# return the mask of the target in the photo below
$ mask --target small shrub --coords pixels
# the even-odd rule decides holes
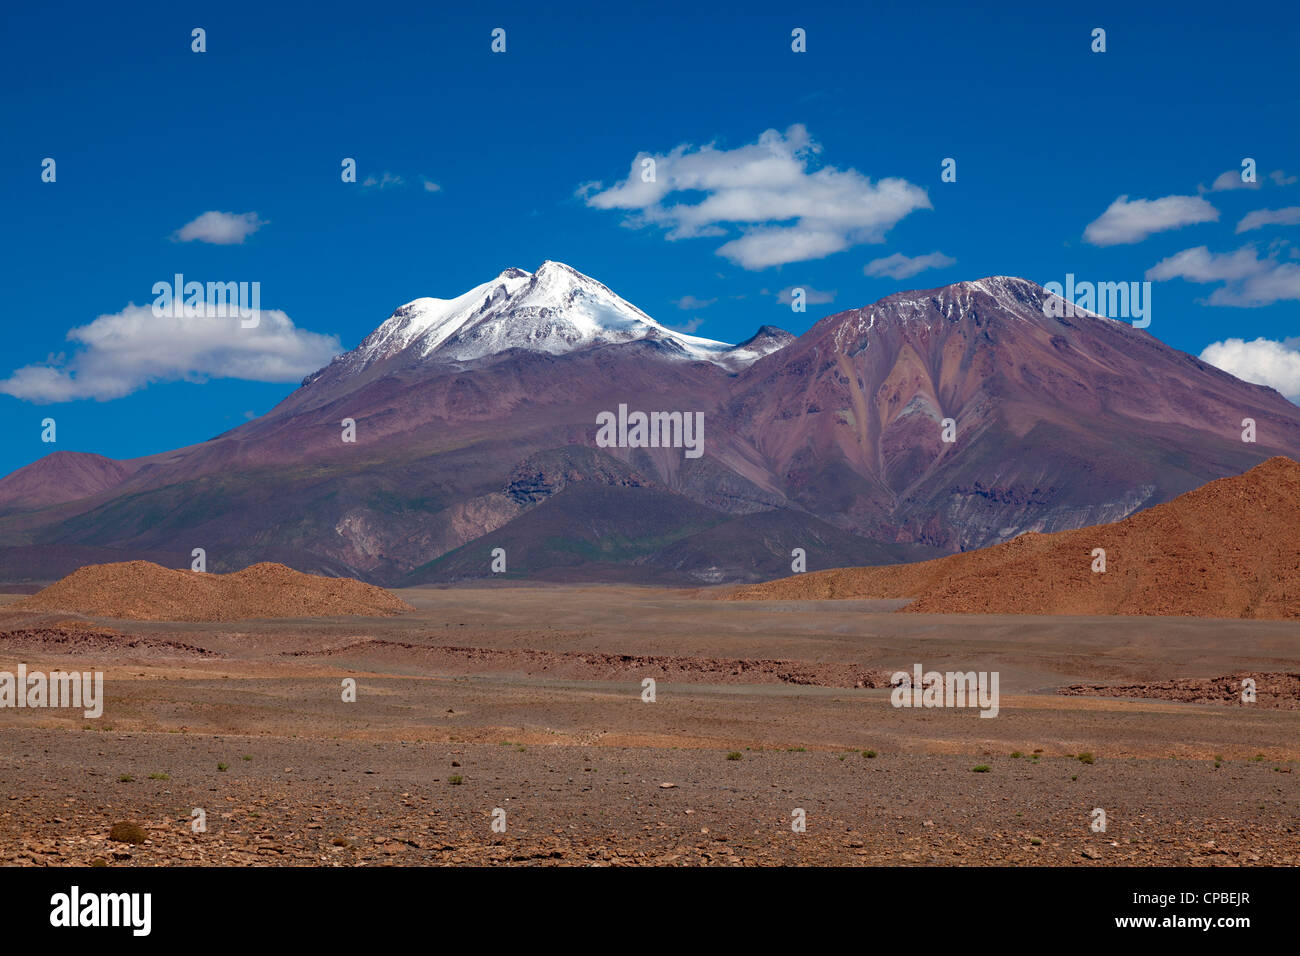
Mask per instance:
[[[1089,765],[1094,764],[1095,760],[1094,755],[1090,752],[1085,752],[1079,754],[1077,759],[1082,763]]]
[[[726,759],[730,761],[738,761],[742,759],[742,755],[740,752],[732,751],[727,754]]]
[[[872,759],[876,758],[877,754],[876,750],[866,750],[861,752],[864,758]]]
[[[463,782],[463,777],[460,775],[453,775],[447,779],[450,785],[461,785]]]
[[[1020,758],[1024,755],[1019,751],[1014,751],[1009,755],[1013,758]]]
[[[132,775],[128,774],[121,774],[118,779],[119,782],[126,783],[133,782],[134,779]]]
[[[985,773],[990,772],[991,768],[989,765],[978,765],[972,768],[972,772],[981,773]]]
[[[223,762],[219,762],[216,769],[220,772],[224,772],[228,770],[228,764]]]
[[[113,825],[110,830],[109,837],[111,841],[133,844],[142,844],[147,838],[147,834],[143,828],[132,822],[120,822]]]
[[[149,780],[169,780],[170,776],[167,774],[162,772],[158,772],[149,774]]]

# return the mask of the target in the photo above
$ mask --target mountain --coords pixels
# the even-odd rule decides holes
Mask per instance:
[[[314,374],[266,415],[198,445],[124,463],[66,453],[49,456],[0,481],[0,580],[68,573],[88,553],[102,561],[206,551],[210,570],[232,570],[264,560],[388,585],[488,578],[491,549],[506,549],[508,577],[676,582],[758,581],[789,572],[794,548],[804,548],[809,569],[919,559],[996,544],[1026,531],[1056,531],[1113,521],[1278,454],[1300,457],[1300,410],[1271,389],[1242,382],[1124,323],[1089,315],[1053,319],[1049,293],[1028,280],[998,277],[887,297],[872,305],[825,317],[797,339],[768,325],[737,346],[670,331],[590,277],[549,261],[530,274],[514,268],[452,299],[419,299],[399,308],[357,347]],[[599,418],[631,411],[703,425],[701,455],[666,444],[597,443]],[[1242,442],[1241,421],[1255,418],[1258,442]],[[955,442],[942,441],[942,420],[955,421]],[[355,442],[343,441],[345,419],[355,426]]]
[[[473,363],[519,349],[558,355],[596,346],[639,342],[654,343],[662,356],[689,361],[709,361],[731,368],[740,368],[794,338],[779,330],[765,327],[739,347],[682,333],[666,328],[598,282],[561,263],[546,260],[534,274],[514,267],[452,299],[420,298],[402,306],[356,348],[306,380],[304,384],[351,379],[378,364],[389,370],[403,366]]]
[[[795,340],[795,336],[784,330],[765,324],[751,337],[728,350],[718,364],[725,364],[729,368],[738,369],[746,367],[759,359],[788,345]]]
[[[792,576],[742,589],[729,597],[752,600],[800,600],[838,598],[914,598],[905,611],[927,613],[1126,614],[1288,619],[1300,617],[1300,462],[1278,456],[1241,475],[1221,479],[1117,522],[1050,534],[1028,533],[988,548],[904,566],[847,568]],[[1104,552],[1105,570],[1097,565],[1099,547]]]
[[[1023,278],[992,277],[937,289],[892,295],[868,307],[831,315],[739,378],[714,430],[732,436],[736,454],[761,463],[786,499],[854,533],[887,540],[922,542],[950,552],[982,547],[1027,531],[1051,531],[1111,521],[1222,476],[1239,473],[1272,454],[1300,451],[1300,410],[1270,388],[1246,383],[1122,322],[1088,314],[1054,319],[1050,293]],[[1242,419],[1256,419],[1258,443],[1242,442]],[[955,442],[942,442],[941,421],[955,421]]]
[[[86,453],[57,451],[11,474],[0,480],[0,501],[7,507],[39,508],[68,501],[83,499],[111,489],[122,483],[133,471],[129,466],[100,455]]]

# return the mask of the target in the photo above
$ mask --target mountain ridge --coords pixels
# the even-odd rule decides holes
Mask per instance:
[[[756,334],[739,346],[680,332],[661,324],[598,281],[561,262],[545,260],[534,274],[513,266],[453,299],[419,298],[400,306],[355,348],[303,380],[304,387],[331,375],[356,375],[379,363],[394,361],[415,365],[430,362],[465,364],[487,360],[515,348],[558,354],[586,348],[645,340],[665,343],[664,356],[696,361],[710,361],[736,371],[763,354],[754,344],[779,348],[780,336]]]
[[[561,512],[625,535],[617,560],[660,581],[762,580],[789,568],[791,537],[818,538],[817,565],[861,560],[858,538],[889,560],[973,550],[1030,531],[1055,531],[1112,521],[1278,454],[1300,457],[1300,411],[1273,390],[1243,382],[1125,323],[1090,314],[1055,318],[1043,307],[1051,293],[1026,279],[998,276],[890,295],[872,304],[825,316],[798,338],[771,326],[705,360],[693,358],[604,286],[559,263],[544,263],[537,274],[512,269],[471,290],[473,302],[408,325],[379,326],[358,348],[330,363],[266,414],[199,445],[109,465],[64,452],[0,479],[0,576],[20,573],[33,545],[58,553],[155,554],[206,547],[213,569],[269,560],[386,583],[405,581],[417,569],[461,579],[474,570],[473,550],[498,537],[535,556],[529,572],[574,576],[610,570],[582,534],[555,542]],[[620,407],[701,414],[706,425],[703,458],[669,447],[595,447],[596,416]],[[439,353],[455,340],[480,348],[519,314],[525,346],[512,340],[475,358]],[[641,502],[662,518],[662,535],[636,516]],[[1240,441],[1244,417],[1258,421],[1258,443]],[[719,524],[768,511],[788,516],[738,524]],[[749,349],[742,362],[728,368],[725,352]],[[355,444],[342,441],[344,419],[355,423]],[[954,424],[954,442],[943,441],[945,420]],[[492,334],[458,336],[487,323]],[[620,314],[605,321],[594,302]]]

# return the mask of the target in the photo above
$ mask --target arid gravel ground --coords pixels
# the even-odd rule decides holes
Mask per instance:
[[[0,710],[0,864],[165,864],[802,864],[1295,865],[1300,856],[1300,711],[1229,703],[1063,695],[1060,688],[1300,672],[1300,624],[1286,621],[891,614],[898,602],[728,602],[704,592],[560,586],[401,591],[417,612],[399,617],[185,623],[96,620],[74,627],[69,616],[0,610],[0,668],[104,670],[107,702],[97,721],[66,710]],[[971,709],[896,709],[876,677],[919,663],[927,670],[998,671],[1001,713],[987,720]],[[110,841],[109,828],[125,820],[145,828],[144,844]],[[658,680],[655,703],[642,702],[642,678]],[[342,701],[343,679],[356,679],[357,701]],[[206,833],[189,828],[195,807],[206,813]],[[806,812],[806,833],[790,830],[794,810]],[[1106,812],[1106,832],[1090,829],[1096,807]],[[505,810],[505,833],[492,830],[496,808]]]

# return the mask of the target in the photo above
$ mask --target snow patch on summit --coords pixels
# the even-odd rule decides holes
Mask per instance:
[[[545,261],[534,274],[514,267],[452,299],[420,298],[401,306],[355,350],[337,360],[348,372],[357,373],[379,362],[402,356],[414,362],[473,362],[514,348],[558,354],[594,346],[647,340],[661,344],[661,354],[690,361],[710,361],[733,370],[745,366],[785,343],[778,338],[739,346],[678,332],[664,326],[596,280],[560,262]]]

